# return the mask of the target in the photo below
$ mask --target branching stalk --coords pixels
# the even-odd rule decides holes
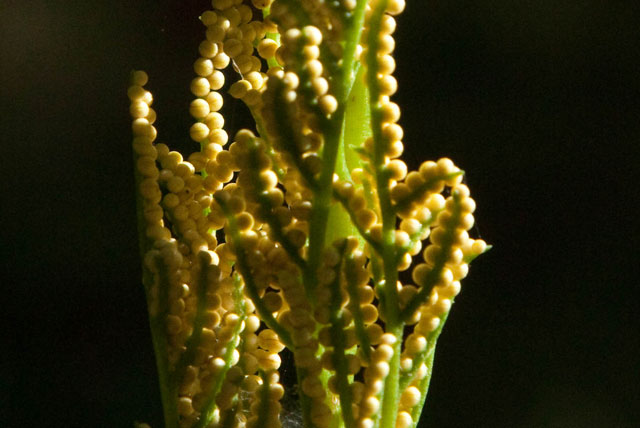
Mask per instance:
[[[469,237],[475,206],[460,170],[447,158],[425,163],[411,173],[399,158],[403,150],[400,108],[390,100],[397,88],[393,60],[395,16],[403,11],[405,0],[304,1],[300,0],[214,0],[200,18],[206,28],[190,87],[194,97],[188,109],[194,120],[188,134],[200,149],[186,157],[155,141],[157,134],[146,72],[133,71],[128,94],[131,105],[139,243],[166,428],[243,427],[278,427],[283,386],[279,384],[280,352],[287,347],[294,355],[303,428],[416,427],[431,379],[436,343],[471,261],[490,248],[483,240]],[[243,129],[231,136],[224,130],[224,93],[245,103],[255,122],[255,130]],[[410,271],[411,285],[398,271]]]

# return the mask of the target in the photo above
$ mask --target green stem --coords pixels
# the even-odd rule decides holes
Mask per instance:
[[[401,373],[400,382],[400,390],[403,391],[414,378],[421,364],[426,362],[429,368],[429,359],[432,359],[438,339],[450,312],[448,312],[440,318],[440,322],[436,330],[430,333],[427,338],[427,345],[424,351],[417,354],[413,357],[411,370]],[[429,370],[427,377],[431,377],[431,373]],[[421,390],[426,396],[426,390]]]
[[[385,380],[382,395],[382,404],[380,426],[385,428],[394,426],[398,410],[400,357],[403,332],[403,323],[399,316],[399,307],[397,287],[397,273],[395,239],[395,228],[396,216],[392,206],[389,191],[389,176],[385,166],[385,148],[386,142],[382,135],[382,115],[380,101],[380,90],[377,78],[378,71],[377,54],[379,47],[379,33],[382,17],[387,6],[388,0],[380,0],[371,14],[368,29],[367,79],[370,95],[370,104],[374,152],[373,157],[373,166],[375,173],[379,204],[382,217],[382,237],[384,281],[382,292],[384,296],[381,307],[386,323],[387,331],[393,334],[396,338],[393,357],[389,363],[389,374]]]
[[[345,274],[347,286],[347,291],[350,299],[349,308],[353,316],[353,320],[355,328],[356,337],[358,338],[359,346],[363,357],[367,363],[370,362],[371,356],[370,342],[363,319],[357,288],[358,284],[355,275],[356,268],[353,256],[351,255],[347,257],[346,263]]]
[[[325,140],[322,155],[323,167],[314,196],[310,221],[310,227],[308,259],[309,268],[305,272],[304,284],[308,296],[312,297],[317,283],[317,270],[326,239],[326,233],[332,194],[332,180],[340,147],[344,145],[344,133],[347,98],[351,91],[355,80],[355,51],[360,38],[364,21],[365,0],[358,0],[350,22],[345,23],[344,34],[343,59],[334,74],[329,68],[329,74],[337,76],[332,83],[332,91],[338,102],[338,109],[333,113],[331,118],[322,124]],[[328,50],[323,46],[321,50],[324,66],[330,66],[339,62],[330,60]],[[333,210],[342,210],[341,206],[333,206]],[[336,222],[340,216],[334,216]]]
[[[433,365],[434,361],[436,344],[445,323],[448,317],[449,313],[446,313],[441,319],[438,329],[431,333],[428,339],[428,345],[425,362],[426,363],[427,371],[426,375],[420,382],[418,388],[421,394],[421,398],[418,404],[412,409],[411,414],[413,422],[413,428],[417,427],[424,405],[427,395],[433,370]]]
[[[482,253],[478,254],[469,254],[465,256],[463,260],[465,264],[466,263],[470,263],[476,258],[481,255],[486,253],[492,249],[494,247],[491,245],[487,245]]]
[[[378,36],[382,17],[387,4],[387,0],[381,0],[372,14],[370,19],[368,39],[368,53],[366,59],[367,69],[367,79],[371,97],[370,104],[374,152],[373,158],[378,196],[382,219],[382,240],[385,282],[384,288],[385,298],[385,304],[382,308],[387,324],[394,329],[399,320],[398,315],[397,277],[395,239],[395,226],[396,216],[391,204],[389,189],[389,176],[385,166],[385,141],[382,135],[382,114],[379,100],[380,96],[380,90],[377,78],[378,70],[377,55],[379,44]]]
[[[332,186],[332,180],[339,146],[342,142],[342,130],[344,114],[344,105],[339,105],[337,110],[325,128],[325,140],[322,159],[323,160],[322,171],[314,195],[309,227],[308,268],[305,272],[304,279],[305,290],[310,298],[313,298],[317,281],[317,273],[325,243],[327,224],[331,204]]]
[[[372,135],[371,128],[371,121],[369,105],[369,92],[364,79],[364,68],[358,62],[356,66],[357,69],[356,76],[346,101],[345,121],[346,121],[344,141],[345,141],[344,149],[345,167],[350,178],[350,171],[356,168],[363,168],[363,162],[360,154],[366,140]]]
[[[256,426],[261,427],[267,427],[269,420],[268,418],[270,405],[269,392],[270,388],[268,377],[264,371],[260,370],[260,375],[262,379],[263,383],[262,387],[260,390],[260,404],[258,414],[258,418]]]
[[[154,261],[158,274],[158,307],[155,315],[149,310],[149,322],[159,380],[159,386],[163,408],[164,419],[166,428],[177,428],[179,420],[177,410],[177,392],[171,385],[167,350],[168,346],[166,334],[166,316],[168,312],[168,299],[169,281],[166,270],[161,258],[157,257]],[[144,217],[143,199],[139,191],[142,178],[135,168],[139,156],[134,151],[133,158],[136,200],[136,210],[139,248],[141,260],[145,260],[145,256],[151,248],[151,242],[146,236],[146,221]],[[154,285],[154,274],[143,264],[142,269],[142,279],[148,304],[152,302],[151,290]]]
[[[331,291],[330,314],[330,321],[331,343],[333,347],[333,363],[336,374],[336,385],[339,396],[342,417],[346,428],[351,428],[354,424],[354,419],[351,406],[353,401],[348,379],[348,363],[345,356],[346,344],[346,338],[344,333],[345,325],[341,308],[342,300],[342,296],[340,284],[341,280],[341,270],[345,270],[345,263],[344,256],[345,248],[344,244],[340,250],[341,261],[336,272],[335,279],[330,285]]]
[[[340,70],[340,86],[336,92],[336,97],[340,103],[346,102],[346,98],[350,93],[356,77],[357,65],[355,53],[362,34],[366,5],[368,0],[358,0],[355,8],[352,12],[352,16],[345,25],[344,34],[344,44],[342,58],[342,64]]]
[[[177,385],[171,380],[170,367],[168,357],[168,344],[166,330],[166,319],[168,312],[168,298],[170,283],[167,270],[159,255],[155,260],[158,273],[158,310],[154,317],[150,315],[150,320],[152,336],[156,358],[165,423],[165,428],[177,428],[179,421],[177,406]],[[153,298],[148,293],[147,297],[149,303]]]
[[[304,428],[312,428],[316,425],[311,421],[311,413],[312,399],[305,394],[302,390],[301,386],[303,381],[306,377],[308,373],[306,368],[296,366],[296,373],[298,386],[299,402],[302,414]],[[294,353],[295,356],[295,350]]]
[[[389,364],[389,373],[384,382],[384,388],[381,394],[381,399],[382,405],[380,414],[379,425],[380,428],[393,427],[395,426],[398,410],[398,403],[400,395],[399,385],[400,375],[400,361],[403,329],[403,325],[401,324],[391,329],[387,328],[387,332],[393,334],[397,339],[393,347],[394,352]]]

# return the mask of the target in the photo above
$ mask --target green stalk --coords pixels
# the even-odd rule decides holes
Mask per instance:
[[[168,295],[170,284],[166,267],[162,261],[160,255],[155,260],[158,273],[159,282],[158,305],[158,313],[154,316],[150,316],[150,320],[152,336],[156,358],[165,423],[165,428],[177,428],[179,421],[177,406],[177,385],[172,381],[170,371],[168,356],[168,344],[166,332],[166,319],[168,312]],[[148,302],[152,301],[147,293]]]
[[[367,70],[367,80],[371,96],[370,101],[371,118],[374,147],[373,159],[379,202],[382,218],[382,240],[385,283],[384,290],[386,303],[382,309],[388,325],[394,330],[399,320],[397,315],[399,306],[396,287],[397,279],[397,271],[395,263],[395,213],[392,207],[389,191],[389,176],[384,166],[385,142],[382,136],[382,115],[379,101],[380,91],[377,79],[377,54],[379,43],[378,35],[381,23],[381,19],[387,4],[387,0],[381,0],[372,14],[370,21],[368,39],[368,54],[366,58]]]
[[[170,381],[170,374],[167,350],[168,346],[166,334],[166,316],[168,312],[168,297],[169,281],[166,269],[159,256],[154,260],[158,273],[159,284],[158,301],[158,309],[155,315],[148,311],[151,334],[159,380],[159,386],[163,408],[164,419],[166,428],[173,428],[178,426],[177,399],[177,392]],[[136,200],[136,211],[138,231],[138,239],[140,255],[140,260],[144,260],[147,253],[151,248],[151,242],[145,235],[146,223],[143,213],[143,200],[138,190],[143,177],[134,168],[139,157],[134,151],[133,158]],[[148,304],[153,300],[150,293],[154,281],[153,274],[142,264],[142,279]]]
[[[340,401],[341,412],[345,428],[352,428],[354,425],[354,419],[351,406],[353,401],[348,379],[348,364],[345,356],[346,338],[344,333],[345,325],[341,309],[341,300],[342,300],[340,283],[341,281],[341,271],[345,269],[346,265],[344,258],[345,247],[340,248],[341,263],[338,266],[335,279],[330,285],[331,291],[330,312],[330,328],[333,351],[333,363],[336,374],[337,388]]]
[[[400,380],[400,390],[402,391],[408,387],[410,382],[413,380],[421,364],[426,362],[429,369],[430,367],[429,359],[433,360],[433,356],[437,342],[445,323],[446,322],[450,312],[448,312],[440,318],[440,323],[435,331],[431,332],[427,338],[427,347],[423,352],[419,353],[413,358],[411,370],[402,373]],[[430,378],[432,372],[429,370],[426,376]],[[426,390],[421,390],[426,396]]]
[[[359,301],[357,286],[355,275],[355,268],[353,256],[348,256],[346,261],[345,274],[347,286],[347,291],[350,299],[349,308],[353,316],[353,320],[355,328],[356,337],[358,338],[360,348],[363,356],[366,362],[370,362],[371,355],[370,342],[363,319]]]
[[[340,105],[324,128],[325,139],[322,157],[322,170],[313,198],[309,227],[308,266],[304,276],[304,284],[309,297],[313,297],[317,283],[317,272],[324,247],[332,193],[332,182],[339,146],[343,144],[342,133],[344,114],[344,105]]]
[[[301,409],[303,420],[303,428],[312,428],[315,426],[312,422],[311,417],[311,406],[312,402],[311,398],[306,395],[302,390],[301,386],[303,381],[307,375],[307,370],[308,369],[296,366],[296,372],[298,387],[299,398],[299,402]],[[294,353],[295,356],[295,350]]]
[[[412,409],[411,414],[414,423],[412,427],[416,427],[423,409],[428,391],[433,370],[433,365],[434,361],[436,344],[445,323],[448,317],[449,313],[448,311],[441,319],[438,329],[431,333],[428,339],[428,346],[426,356],[427,375],[420,382],[418,388],[421,394],[421,398],[418,404]]]
[[[393,427],[395,426],[398,410],[398,402],[400,395],[399,385],[400,375],[400,362],[403,326],[401,323],[393,328],[387,328],[387,332],[393,334],[397,339],[393,347],[394,353],[389,363],[389,373],[384,382],[384,388],[381,394],[381,401],[382,405],[377,426],[381,428]]]
[[[262,387],[260,390],[260,405],[258,413],[258,418],[256,426],[261,427],[267,427],[266,423],[268,422],[268,417],[270,405],[269,395],[270,385],[266,373],[262,370],[260,370],[260,375],[262,379],[263,383]]]
[[[346,96],[351,93],[353,84],[356,77],[357,67],[357,63],[355,57],[357,46],[360,40],[363,28],[365,11],[367,0],[358,0],[350,18],[345,24],[344,35],[344,43],[342,59],[342,66],[340,69],[340,79],[342,87],[336,92],[336,97],[340,103],[346,102]]]
[[[382,136],[382,120],[381,107],[379,102],[380,90],[377,79],[378,70],[377,57],[379,42],[378,38],[382,16],[386,8],[388,0],[380,0],[370,17],[368,40],[368,54],[366,58],[367,69],[367,80],[371,98],[370,103],[374,150],[373,159],[379,203],[382,219],[382,234],[384,285],[382,290],[384,297],[381,308],[386,321],[386,329],[396,337],[393,356],[389,364],[389,374],[384,383],[384,389],[382,393],[382,404],[380,426],[385,428],[394,426],[398,410],[400,357],[404,323],[399,317],[399,306],[397,288],[397,273],[395,239],[395,228],[396,216],[392,206],[389,191],[389,176],[384,166],[385,142]]]
[[[326,241],[351,235],[353,231],[353,227],[341,230],[340,224],[349,224],[348,218],[339,205],[331,206],[332,186],[332,180],[340,150],[342,150],[345,167],[340,169],[345,172],[347,159],[352,159],[349,148],[345,148],[345,132],[347,105],[347,98],[351,93],[356,76],[355,67],[355,51],[361,35],[364,21],[365,0],[359,0],[353,12],[352,18],[345,23],[344,33],[343,60],[332,83],[333,93],[338,102],[338,108],[331,118],[323,124],[323,128],[325,139],[322,155],[323,167],[314,196],[310,224],[308,263],[309,268],[305,272],[304,283],[308,293],[312,296],[317,282],[316,278],[322,252]],[[326,234],[327,230],[340,230],[340,236],[333,234],[327,238]],[[324,64],[327,65],[327,49],[322,49]],[[330,210],[337,213],[330,216]]]

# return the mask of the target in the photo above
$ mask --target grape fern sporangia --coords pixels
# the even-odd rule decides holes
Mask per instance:
[[[199,17],[206,28],[206,38],[200,45],[190,89],[195,97],[188,108],[195,121],[189,133],[200,149],[186,158],[156,140],[151,94],[143,88],[148,79],[143,71],[133,71],[128,94],[131,101],[143,275],[167,427],[278,427],[284,388],[279,382],[280,353],[287,347],[294,355],[304,427],[416,427],[429,385],[436,341],[471,260],[486,250],[485,242],[469,238],[475,204],[462,180],[463,172],[447,159],[425,162],[411,173],[399,158],[403,150],[400,108],[390,100],[398,85],[394,77],[394,16],[404,9],[404,0],[212,0],[212,9]],[[255,119],[255,131],[241,129],[231,140],[224,129],[222,89],[230,78],[227,94],[244,102]],[[411,269],[412,284],[400,282],[399,272]]]

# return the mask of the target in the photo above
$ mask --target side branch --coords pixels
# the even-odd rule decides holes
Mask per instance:
[[[269,199],[263,194],[264,188],[261,184],[258,155],[257,145],[255,143],[250,147],[249,152],[250,173],[252,178],[252,182],[257,185],[254,196],[257,200],[264,211],[264,217],[272,232],[276,241],[280,244],[287,253],[293,262],[304,272],[307,268],[306,262],[300,255],[298,249],[283,232],[279,219],[271,213],[271,205]]]
[[[277,321],[261,299],[250,268],[249,269],[248,257],[241,245],[235,245],[235,249],[237,260],[237,268],[244,280],[245,284],[246,292],[253,302],[260,317],[268,327],[275,331],[284,345],[293,350],[293,343],[289,332]],[[226,217],[227,222],[232,241],[237,244],[241,242],[240,236],[235,219],[230,210],[225,200],[217,195],[213,195],[215,199],[221,207]]]
[[[378,254],[382,256],[382,247],[379,242],[375,241],[370,234],[365,231],[357,220],[355,212],[349,207],[348,200],[340,195],[338,192],[334,191],[333,193],[333,197],[340,202],[349,216],[361,236]]]
[[[345,326],[341,308],[342,300],[342,295],[340,286],[342,277],[341,272],[345,267],[345,244],[344,241],[338,250],[340,255],[340,262],[336,267],[336,273],[334,281],[329,286],[331,290],[330,319],[331,343],[333,347],[333,364],[335,368],[336,376],[336,384],[338,391],[343,419],[346,428],[351,428],[354,424],[354,419],[352,411],[352,404],[353,400],[348,380],[348,363],[345,356],[346,346],[346,340],[344,332]]]
[[[455,172],[432,177],[411,191],[408,195],[397,202],[392,206],[395,213],[402,212],[421,199],[429,192],[440,187],[442,183],[464,174],[463,169]]]
[[[445,229],[445,233],[439,250],[435,257],[435,262],[432,267],[422,280],[423,283],[419,292],[412,297],[400,314],[401,319],[406,321],[412,317],[414,313],[422,304],[426,302],[430,295],[432,290],[442,279],[448,256],[452,248],[456,231],[456,227],[461,218],[460,197],[454,192],[453,197],[454,205],[450,224]]]
[[[172,384],[176,385],[184,376],[187,367],[193,363],[196,354],[196,350],[200,345],[202,331],[204,324],[204,316],[207,308],[206,301],[206,297],[208,290],[208,284],[207,275],[209,271],[209,262],[207,253],[202,253],[197,256],[201,266],[199,275],[196,280],[197,282],[197,303],[196,314],[193,323],[193,332],[187,340],[185,344],[186,350],[182,353],[178,362],[172,374]]]

